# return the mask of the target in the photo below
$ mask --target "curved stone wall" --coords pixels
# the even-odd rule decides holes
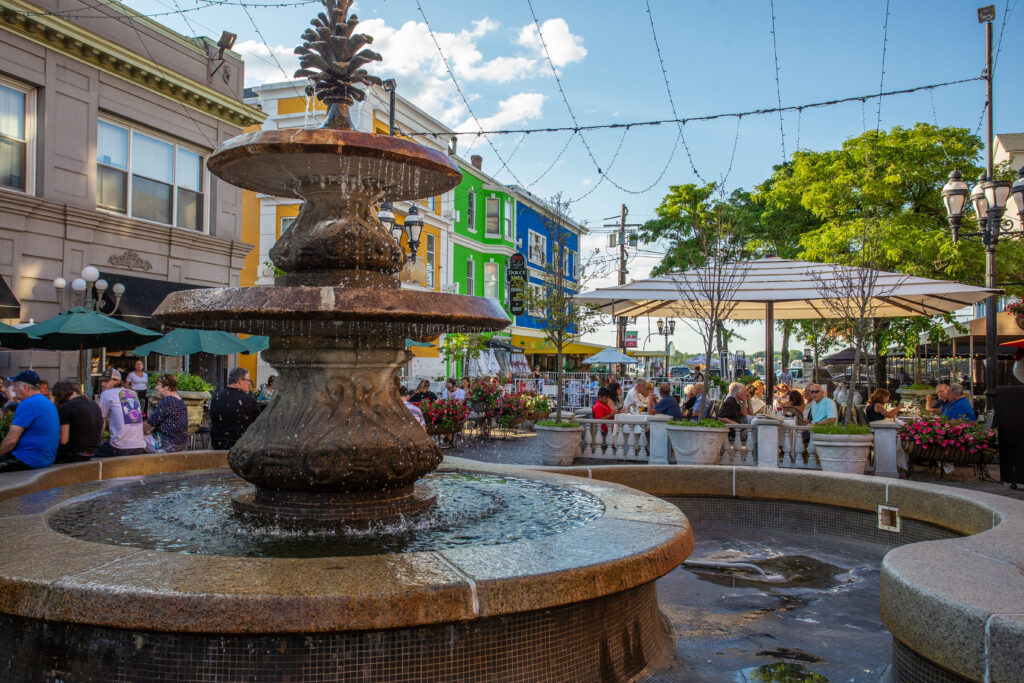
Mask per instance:
[[[731,467],[627,466],[550,468],[558,472],[618,483],[661,497],[708,495],[749,499],[798,501],[875,512],[880,502],[897,508],[900,518],[919,520],[963,535],[956,538],[898,545],[884,557],[880,581],[880,611],[883,622],[902,648],[905,666],[893,668],[896,676],[904,672],[908,681],[918,681],[928,667],[906,667],[906,650],[931,663],[933,669],[970,681],[1022,681],[1024,669],[1024,503],[1012,498],[916,482],[810,471]]]

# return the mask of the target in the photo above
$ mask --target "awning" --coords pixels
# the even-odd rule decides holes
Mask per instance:
[[[117,311],[113,316],[130,323],[153,329],[159,329],[160,325],[151,317],[152,313],[169,293],[181,290],[203,288],[202,286],[117,274],[101,272],[101,277],[108,282],[108,287],[103,296],[105,304],[103,310],[108,311],[112,308],[114,303],[113,286],[117,283],[123,284],[126,288]]]
[[[513,335],[511,344],[514,348],[528,354],[535,354],[539,353],[550,354],[558,353],[555,345],[543,338]],[[573,355],[592,355],[608,347],[604,345],[581,342],[574,342],[564,346],[563,353]]]
[[[20,318],[20,303],[16,298],[7,283],[5,278],[0,277],[0,318]]]

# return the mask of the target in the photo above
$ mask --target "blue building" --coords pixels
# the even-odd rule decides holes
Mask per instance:
[[[553,263],[553,246],[557,238],[556,228],[566,232],[565,248],[562,263],[567,282],[576,282],[579,273],[580,236],[586,233],[586,228],[573,220],[562,217],[556,221],[555,213],[547,202],[519,186],[511,185],[510,189],[515,198],[516,224],[516,250],[526,258],[529,275],[529,287],[538,289],[544,286],[544,273],[547,266]],[[529,310],[527,315],[516,316],[514,324],[519,330],[513,330],[513,345],[524,349],[531,354],[531,347],[539,350],[543,343],[539,339],[543,334],[542,312]],[[526,333],[517,336],[516,332]]]

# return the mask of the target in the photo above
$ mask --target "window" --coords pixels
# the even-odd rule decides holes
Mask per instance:
[[[429,210],[434,213],[438,213],[437,208],[437,196],[429,196],[431,197],[424,198],[419,201],[420,204]]]
[[[536,263],[542,264],[546,264],[546,236],[540,234],[530,230],[529,235],[529,260]]]
[[[97,207],[127,214],[133,217],[194,230],[202,230],[204,226],[203,157],[198,153],[175,144],[123,126],[100,120],[98,124],[97,153]],[[282,230],[287,229],[282,220]]]
[[[506,200],[504,203],[504,230],[503,234],[509,239],[511,239],[513,235],[511,220],[512,212],[511,202]]]
[[[288,230],[292,225],[295,221],[297,217],[282,217],[280,220],[280,227],[278,235],[278,238]]]
[[[30,176],[34,152],[33,148],[34,102],[32,91],[19,88],[0,79],[0,187],[8,188],[28,192],[31,188]]]
[[[500,236],[500,200],[492,197],[486,199],[485,204],[485,234],[488,236]]]
[[[529,286],[531,293],[528,315],[535,317],[544,317],[544,313],[543,309],[540,305],[541,300],[544,298],[544,289],[542,285],[530,283]]]
[[[476,213],[476,196],[475,192],[469,191],[467,194],[467,229],[472,232],[476,231],[475,217]]]
[[[484,296],[497,299],[499,288],[499,270],[498,263],[494,262],[488,262],[484,264]]]
[[[431,288],[435,288],[435,235],[428,234],[426,237],[426,259],[427,281],[427,286]]]
[[[466,289],[464,294],[475,295],[475,265],[472,258],[466,260]]]

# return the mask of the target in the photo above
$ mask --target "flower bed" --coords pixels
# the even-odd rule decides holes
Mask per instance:
[[[440,399],[429,403],[425,402],[421,407],[428,434],[451,434],[459,431],[469,414],[470,410],[463,402],[453,399]]]
[[[501,387],[497,384],[489,380],[478,380],[471,385],[466,397],[467,402],[475,411],[490,414],[503,394]]]
[[[494,407],[499,426],[509,429],[516,426],[525,420],[532,412],[531,404],[523,394],[511,393],[513,394],[503,394],[499,396]]]
[[[939,461],[952,463],[958,465],[976,465],[986,462],[991,456],[991,451],[995,443],[995,432],[978,423],[960,420],[952,421],[939,417],[909,422],[902,427],[900,434],[902,445],[912,462],[922,463]]]

